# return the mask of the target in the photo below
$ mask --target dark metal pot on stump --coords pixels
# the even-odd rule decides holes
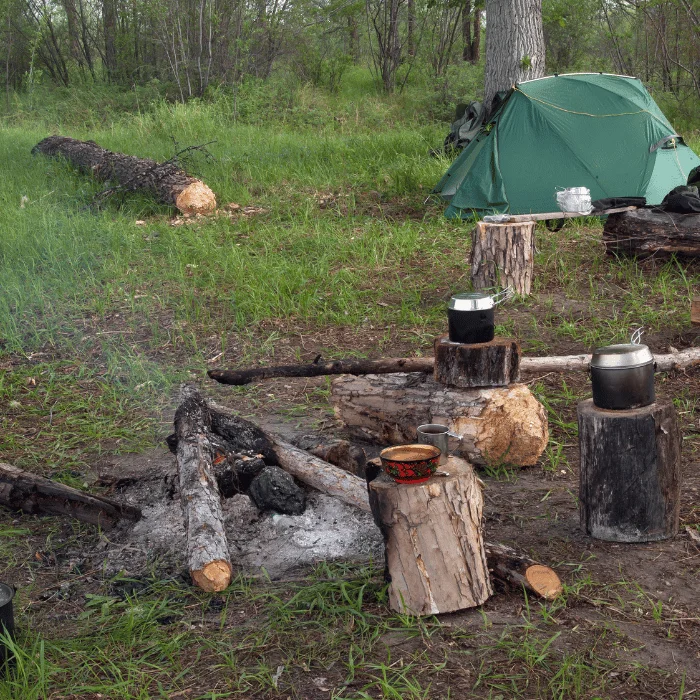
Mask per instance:
[[[448,309],[449,342],[467,344],[486,343],[493,340],[495,331],[494,316],[494,307],[512,296],[512,290],[508,288],[500,293],[493,295],[482,292],[472,292],[456,294],[450,298]]]
[[[654,378],[654,357],[646,345],[631,343],[608,346],[596,349],[592,356],[590,368],[592,384],[593,401],[596,407],[612,410],[625,410],[650,405],[655,401]]]

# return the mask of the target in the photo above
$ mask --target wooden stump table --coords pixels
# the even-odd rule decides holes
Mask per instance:
[[[368,476],[369,499],[374,518],[384,537],[387,569],[390,578],[389,603],[394,611],[418,615],[427,615],[451,612],[480,605],[488,599],[492,592],[484,547],[482,527],[483,498],[481,486],[470,464],[463,459],[450,457],[443,470],[450,476],[436,476],[420,484],[397,484],[381,470],[375,469],[376,474]]]
[[[528,221],[500,224],[478,221],[472,235],[471,276],[475,289],[486,289],[511,286],[519,295],[529,295],[533,278],[535,241],[534,235],[535,221]]]
[[[506,386],[519,380],[520,374],[520,347],[518,342],[512,339],[496,338],[486,343],[466,344],[450,342],[447,335],[435,339],[434,344],[435,363],[434,368],[434,379],[447,386],[464,388]]]
[[[680,490],[680,461],[681,439],[675,410],[671,402],[658,402],[645,407],[628,410],[608,410],[599,408],[589,399],[578,404],[578,416],[580,451],[580,490],[579,494],[581,527],[589,535],[597,539],[621,542],[642,542],[666,539],[677,533],[679,524]]]

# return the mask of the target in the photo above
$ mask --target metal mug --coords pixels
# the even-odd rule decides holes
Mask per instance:
[[[450,436],[461,440],[462,436],[450,432],[447,426],[440,424],[425,424],[417,427],[417,442],[420,444],[427,444],[435,446],[439,448],[441,452],[439,464],[443,465],[447,463],[449,448],[448,442]]]

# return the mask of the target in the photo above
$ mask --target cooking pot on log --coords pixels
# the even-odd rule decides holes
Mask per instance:
[[[494,307],[512,296],[512,291],[510,287],[495,295],[491,295],[481,292],[473,292],[457,294],[451,297],[448,307],[449,341],[457,343],[469,344],[489,342],[493,340],[495,331],[494,320]]]
[[[590,367],[592,385],[593,401],[596,406],[604,409],[623,410],[645,406],[655,402],[654,375],[655,364],[653,356],[648,346],[636,343],[634,335],[631,343],[612,345],[596,349],[592,356]]]

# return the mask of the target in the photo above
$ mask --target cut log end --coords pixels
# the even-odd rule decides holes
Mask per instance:
[[[200,588],[207,592],[219,592],[224,590],[229,586],[232,575],[232,569],[230,564],[223,560],[216,560],[209,563],[201,570],[193,570],[190,572],[194,583]]]
[[[525,578],[534,591],[539,595],[547,600],[552,600],[557,598],[563,591],[562,583],[557,575],[551,568],[541,565],[532,565],[525,571]]]
[[[175,201],[175,206],[184,214],[190,215],[199,214],[207,214],[213,212],[217,207],[216,197],[212,190],[204,183],[198,180],[193,182],[183,189],[177,197]]]

